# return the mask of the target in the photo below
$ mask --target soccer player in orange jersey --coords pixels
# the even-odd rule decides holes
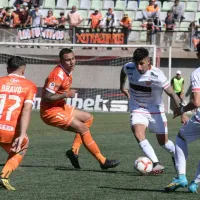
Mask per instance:
[[[61,129],[66,131],[70,131],[76,133],[74,141],[72,147],[72,149],[66,152],[67,157],[69,158],[72,164],[76,168],[80,168],[78,159],[78,155],[79,149],[82,143],[83,143],[86,148],[96,159],[99,162],[102,169],[106,169],[115,167],[120,164],[118,160],[110,160],[103,156],[100,151],[96,143],[93,139],[90,132],[90,128],[93,122],[93,116],[86,112],[79,110],[72,106],[66,105],[65,98],[73,98],[75,95],[75,90],[70,89],[72,82],[72,72],[75,67],[75,57],[72,49],[65,48],[60,51],[59,55],[60,59],[60,63],[55,67],[46,80],[43,90],[40,112],[42,120],[47,124]]]
[[[35,84],[25,78],[24,76],[26,65],[24,61],[21,57],[17,56],[12,56],[7,62],[7,69],[8,75],[0,78],[0,145],[8,154],[8,158],[1,172],[0,179],[0,188],[4,188],[8,190],[15,190],[15,188],[11,186],[8,178],[13,171],[17,168],[23,159],[28,147],[29,141],[27,134],[27,129],[30,121],[32,108],[37,89],[36,88]]]

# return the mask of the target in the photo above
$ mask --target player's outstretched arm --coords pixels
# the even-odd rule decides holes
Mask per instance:
[[[164,90],[169,97],[171,98],[173,102],[175,107],[177,108],[180,107],[181,102],[180,99],[174,91],[170,85],[169,87],[168,87],[165,89]]]
[[[193,92],[193,96],[189,103],[185,106],[183,106],[182,110],[183,112],[187,112],[195,109],[200,107],[200,92]]]
[[[45,101],[55,101],[60,100],[66,98],[73,98],[75,96],[76,90],[69,90],[67,91],[66,91],[62,94],[55,94],[48,91],[45,91],[45,93],[43,99]]]
[[[125,94],[128,98],[130,97],[129,93],[127,89],[125,89],[125,84],[127,77],[127,75],[125,73],[123,67],[120,74],[120,88],[121,92]]]
[[[16,152],[16,153],[20,151],[21,150],[21,146],[27,131],[30,121],[31,117],[32,107],[33,106],[32,103],[28,102],[26,103],[25,103],[23,108],[22,111],[20,119],[20,132],[19,136],[15,139],[12,145],[11,151]]]

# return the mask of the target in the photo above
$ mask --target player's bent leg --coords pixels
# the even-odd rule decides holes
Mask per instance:
[[[152,160],[153,164],[153,169],[151,173],[149,174],[158,174],[163,172],[164,171],[164,167],[160,164],[154,150],[151,145],[145,137],[145,133],[146,127],[144,124],[136,124],[132,125],[132,130],[138,142],[140,147],[146,156]]]
[[[117,160],[110,160],[105,158],[101,153],[96,143],[93,139],[91,135],[90,131],[86,126],[85,124],[75,118],[74,118],[70,124],[69,128],[68,129],[69,131],[78,132],[82,135],[81,136],[83,143],[86,148],[98,161],[99,162],[102,169],[106,169],[110,168],[115,167],[121,163]]]
[[[29,144],[29,140],[27,136],[26,135],[22,143],[21,150],[21,151],[17,153],[11,152],[10,151],[11,146],[12,148],[12,143],[8,144],[2,143],[0,145],[9,155],[7,161],[4,166],[1,173],[0,186],[2,188],[9,190],[15,190],[15,188],[10,184],[9,179],[8,179],[11,173],[16,170],[16,169],[22,161],[25,154],[27,150]]]
[[[174,159],[175,155],[175,147],[174,143],[170,140],[168,140],[168,134],[156,134],[157,140],[160,146],[164,148],[167,152],[169,152],[172,158],[172,161],[175,168],[176,170],[175,157]]]
[[[75,109],[73,113],[74,118],[75,118],[82,122],[86,125],[86,127],[90,128],[93,122],[93,116],[89,113],[76,109]],[[82,142],[82,141],[81,137],[79,133],[76,133],[72,146],[71,150],[67,151],[66,155],[67,154],[70,155],[72,150],[74,154],[78,156],[79,150],[81,146]]]

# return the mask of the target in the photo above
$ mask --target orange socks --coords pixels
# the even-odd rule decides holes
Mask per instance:
[[[10,155],[3,169],[2,168],[1,177],[4,178],[9,178],[10,174],[18,167],[21,162],[23,158],[24,157],[18,154],[13,153],[11,154]]]
[[[72,146],[72,150],[74,153],[74,154],[78,155],[80,147],[81,147],[82,141],[81,137],[79,133],[76,133]],[[91,116],[91,118],[84,122],[85,126],[89,128],[90,128],[93,122],[93,116]]]
[[[78,155],[80,147],[82,143],[81,135],[78,133],[76,133],[72,146],[72,150],[74,153],[74,154]]]
[[[90,130],[87,131],[81,135],[82,139],[84,145],[93,156],[102,164],[104,164],[106,159],[101,153],[96,143],[93,139],[90,133]]]

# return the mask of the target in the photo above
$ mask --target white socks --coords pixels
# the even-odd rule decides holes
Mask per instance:
[[[151,159],[153,163],[159,162],[157,157],[151,145],[148,141],[147,139],[144,140],[139,143],[139,145],[146,156]]]
[[[174,143],[170,140],[168,140],[168,142],[164,145],[161,146],[168,151],[170,154],[171,152],[171,154],[174,158],[175,154],[175,147]]]
[[[188,150],[187,143],[179,137],[177,135],[176,139],[175,152],[175,159],[177,171],[178,175],[181,174],[185,175],[186,173],[186,161],[188,157]]]

